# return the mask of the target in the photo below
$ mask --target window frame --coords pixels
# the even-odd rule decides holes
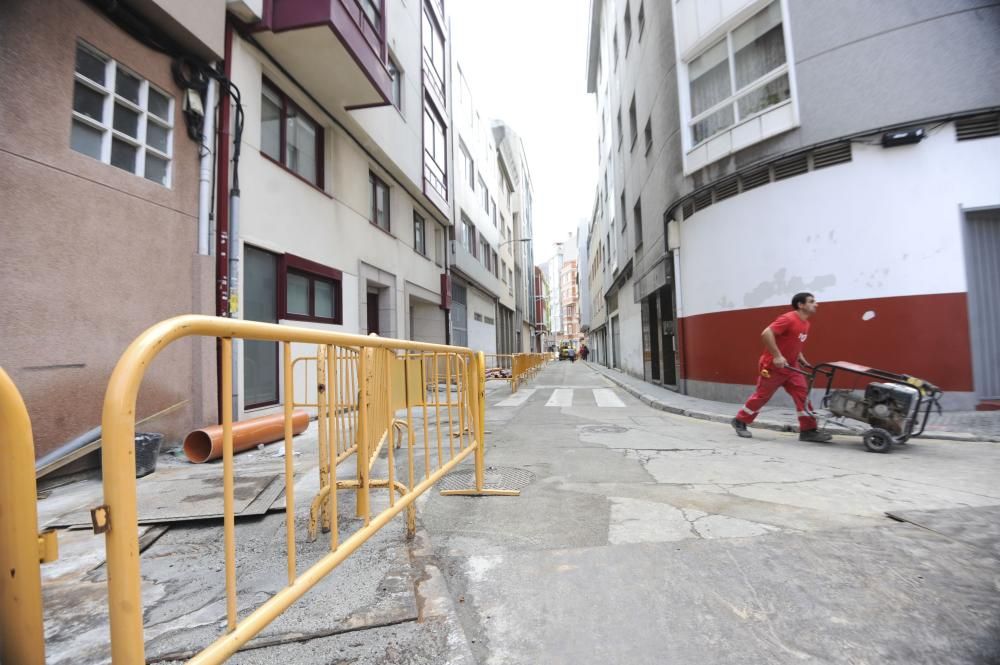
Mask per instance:
[[[389,185],[371,170],[369,170],[370,198],[370,213],[369,222],[378,228],[391,235],[391,191]],[[377,194],[380,186],[385,192],[385,228],[378,223],[377,212]]]
[[[278,166],[300,180],[320,190],[325,192],[325,128],[291,98],[278,86],[266,76],[262,76],[261,98],[266,87],[281,100],[281,105],[279,119],[279,160],[274,158],[263,151],[263,125],[261,124],[261,139],[258,153],[267,160]],[[313,124],[316,130],[316,143],[315,147],[316,161],[315,167],[316,175],[316,182],[311,181],[291,168],[286,162],[287,158],[287,133],[288,111],[289,107],[293,108],[298,116],[303,117]]]
[[[423,99],[422,122],[422,150],[424,185],[425,189],[429,187],[444,200],[448,199],[449,176],[448,169],[448,154],[449,150],[448,125],[430,95],[425,94]],[[428,119],[434,130],[429,137],[427,132]],[[441,151],[438,153],[436,140],[439,136],[441,140]]]
[[[630,151],[634,149],[637,142],[638,134],[637,108],[636,101],[636,96],[633,92],[629,109],[630,142]]]
[[[70,129],[68,146],[72,151],[149,181],[160,186],[172,189],[176,103],[174,95],[159,87],[137,72],[82,40],[77,40],[73,68],[74,97],[70,107]],[[73,146],[73,128],[75,123],[101,133],[100,157],[96,157]],[[97,119],[75,109],[75,88],[77,84],[102,97],[101,119]],[[104,84],[94,80],[78,70],[76,56],[82,50],[104,64]],[[137,115],[136,137],[115,128],[115,109],[117,105]],[[113,163],[113,147],[115,139],[136,150],[132,169],[126,169]],[[139,81],[138,103],[118,94],[117,83],[119,71]],[[165,183],[146,176],[146,160],[147,154],[166,162]],[[165,152],[147,143],[149,122],[167,131],[167,148]],[[167,119],[149,111],[149,93],[150,89],[167,99]]]
[[[401,114],[403,111],[403,78],[404,74],[395,57],[390,53],[387,57],[387,67],[391,78],[390,97],[393,105]]]
[[[428,258],[427,247],[427,228],[426,219],[415,210],[413,212],[414,236],[414,250],[421,256]]]
[[[631,17],[630,4],[629,0],[626,0],[623,21],[625,44],[625,55],[628,55],[630,48],[632,33]]]
[[[278,275],[278,311],[279,319],[285,320],[321,323],[336,325],[343,325],[343,271],[288,253],[279,256]],[[287,299],[288,277],[290,273],[309,278],[309,293],[308,298],[310,315],[289,312]],[[317,280],[332,283],[334,296],[334,316],[329,318],[315,315],[315,284]]]
[[[643,223],[641,203],[641,197],[638,197],[633,208],[634,243],[635,250],[643,245]]]
[[[678,71],[682,78],[683,95],[681,107],[687,144],[685,152],[690,153],[715,138],[755,118],[790,103],[795,108],[797,103],[786,14],[781,0],[773,0],[761,7],[745,20],[728,28],[722,36],[704,45],[687,57]],[[738,89],[734,74],[733,34],[772,6],[777,6],[780,14],[785,60],[783,64]],[[730,95],[695,115],[692,113],[690,64],[721,44],[726,44],[726,59],[730,73]],[[789,94],[788,98],[742,117],[739,110],[739,100],[783,77],[788,76]],[[699,141],[694,141],[694,126],[728,107],[733,109],[733,122]]]
[[[470,152],[462,139],[459,137],[459,145],[463,160],[463,168],[466,172],[467,182],[471,191],[475,191],[476,187],[476,178],[475,163]]]

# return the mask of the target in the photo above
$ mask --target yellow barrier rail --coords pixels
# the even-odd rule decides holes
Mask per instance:
[[[20,394],[7,374],[0,368],[0,446],[4,458],[0,466],[0,584],[0,662],[22,665],[45,665],[45,654],[40,563],[56,560],[58,554],[55,532],[37,533],[35,458],[30,419]]]
[[[548,354],[536,353],[520,353],[513,356],[513,372],[512,391],[516,391],[518,386],[528,380],[534,377],[548,361]]]
[[[137,521],[134,437],[136,399],[145,369],[166,346],[183,337],[206,336],[221,338],[221,391],[232,394],[232,339],[272,341],[283,344],[284,387],[287,586],[238,622],[236,614],[236,589],[232,409],[230,400],[222,400],[224,531],[227,632],[188,662],[197,664],[220,663],[231,656],[405,508],[409,512],[408,528],[413,531],[413,502],[468,456],[475,455],[475,487],[441,494],[478,495],[515,495],[516,491],[484,488],[485,358],[465,348],[354,335],[204,316],[182,316],[156,324],[137,338],[124,353],[111,376],[103,408],[103,445],[104,505],[93,511],[94,527],[106,536],[112,663],[126,665],[145,662]],[[330,533],[330,551],[301,574],[296,567],[294,464],[291,415],[295,404],[291,343],[316,344],[318,433],[323,442],[320,453],[321,491],[315,502]],[[341,541],[338,526],[337,492],[332,488],[354,490],[363,526]],[[336,464],[353,454],[358,458],[355,480],[336,480]],[[388,507],[376,515],[371,514],[371,489],[388,489]],[[394,432],[406,432],[406,450],[399,470],[391,440]],[[374,480],[371,474],[384,449],[388,477]],[[414,425],[414,413],[419,410],[422,424]]]
[[[512,392],[516,392],[519,385],[533,377],[544,365],[552,359],[551,354],[537,353],[519,353],[517,354],[486,354],[486,380],[502,380],[510,383]]]

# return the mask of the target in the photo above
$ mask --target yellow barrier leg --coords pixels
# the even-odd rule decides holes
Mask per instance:
[[[473,359],[473,368],[476,378],[475,389],[468,391],[471,410],[474,415],[475,421],[474,426],[476,439],[475,446],[475,488],[462,490],[444,490],[439,493],[446,496],[520,496],[520,490],[498,489],[488,489],[484,487],[485,463],[485,359],[484,353],[478,352]]]
[[[37,524],[36,485],[34,469],[35,459],[30,420],[22,398],[6,373],[0,368],[0,436],[5,457],[0,468],[0,583],[0,662],[14,664],[45,665],[43,617]]]

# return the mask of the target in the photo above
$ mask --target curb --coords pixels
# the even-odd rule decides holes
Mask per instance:
[[[662,401],[654,396],[644,393],[620,378],[610,373],[596,368],[588,364],[591,370],[605,377],[645,404],[652,408],[673,414],[701,420],[725,424],[730,424],[733,416],[682,408]],[[985,436],[959,432],[948,432],[928,431],[920,438],[930,438],[940,440],[962,442],[979,442],[1000,443],[1000,437]],[[757,420],[750,426],[754,428],[789,433],[797,433],[798,427],[776,421],[762,420]],[[837,436],[861,437],[859,433],[848,431],[842,432],[832,432]]]

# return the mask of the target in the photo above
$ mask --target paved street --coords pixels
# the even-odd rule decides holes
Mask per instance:
[[[1000,663],[1000,445],[983,443],[920,440],[886,455],[867,453],[858,438],[839,438],[832,444],[802,444],[791,434],[757,429],[751,441],[736,438],[728,425],[653,410],[584,363],[552,363],[513,395],[505,382],[488,383],[487,482],[522,488],[521,497],[445,497],[431,491],[418,500],[418,536],[409,542],[399,516],[280,618],[231,663],[502,665],[580,663],[675,664],[836,663],[977,664]],[[216,520],[173,525],[142,553],[147,654],[151,662],[179,663],[221,635],[225,613],[220,523]],[[45,567],[50,661],[53,665],[108,662],[102,538],[77,530],[62,534],[60,564]],[[285,586],[284,512],[237,521],[238,606],[243,615]],[[328,550],[326,538],[307,542],[308,499],[315,491],[315,427],[296,440],[299,572]],[[43,515],[78,496],[95,505],[100,486],[93,480],[42,501]],[[237,476],[281,464],[270,449],[237,456]],[[342,533],[359,528],[351,492],[342,492],[340,507]],[[441,482],[459,487],[470,485],[471,460]],[[385,508],[385,494],[374,494],[374,510]],[[164,459],[165,471],[185,464]]]
[[[800,443],[793,434],[756,430],[752,441],[737,440],[728,426],[654,411],[582,364],[554,363],[512,398],[505,386],[490,391],[488,464],[530,471],[534,478],[518,499],[457,499],[432,496],[422,505],[421,519],[437,565],[442,567],[477,662],[486,663],[967,663],[1000,663],[1000,528],[1000,449],[996,444],[920,441],[886,456],[866,453],[856,437],[825,445]],[[887,518],[885,512],[913,513],[927,529]]]

